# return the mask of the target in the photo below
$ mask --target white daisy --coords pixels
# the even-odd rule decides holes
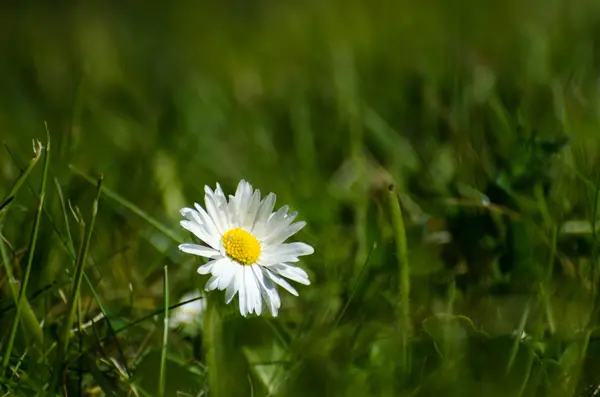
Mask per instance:
[[[204,287],[208,291],[216,289],[225,290],[225,301],[229,304],[239,292],[239,309],[243,317],[252,312],[261,315],[264,301],[273,316],[277,316],[281,301],[275,283],[297,297],[297,292],[284,278],[306,285],[310,284],[307,273],[293,263],[299,262],[298,256],[313,254],[314,249],[305,243],[297,242],[284,244],[283,242],[305,226],[305,222],[292,223],[297,216],[297,212],[289,213],[287,205],[272,213],[276,198],[272,192],[261,201],[260,190],[255,190],[248,182],[241,180],[235,194],[227,199],[218,183],[215,192],[205,185],[205,209],[196,202],[195,209],[183,208],[180,213],[187,219],[181,221],[181,225],[209,246],[188,243],[179,245],[180,250],[187,253],[209,258],[209,262],[198,268],[198,273],[212,275]]]

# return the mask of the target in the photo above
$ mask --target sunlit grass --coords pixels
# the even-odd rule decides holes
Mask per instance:
[[[598,222],[600,151],[600,94],[597,59],[600,4],[530,1],[371,3],[352,1],[293,4],[176,4],[143,8],[78,6],[44,9],[30,5],[0,15],[2,60],[0,66],[0,138],[4,143],[0,164],[0,396],[66,395],[71,396],[478,396],[600,396]],[[168,321],[186,302],[174,304],[191,291],[201,291],[207,279],[195,272],[201,261],[176,250],[187,239],[179,225],[181,206],[204,200],[203,186],[219,183],[230,193],[241,178],[276,195],[308,223],[298,237],[315,248],[315,254],[300,261],[312,280],[297,297],[284,295],[279,316],[240,317],[236,301],[226,306],[219,294],[207,294],[209,304],[198,327],[182,330]],[[45,141],[44,120],[51,131],[52,153],[30,140]]]

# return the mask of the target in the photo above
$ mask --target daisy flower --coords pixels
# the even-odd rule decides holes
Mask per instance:
[[[277,316],[281,303],[276,284],[297,297],[298,293],[286,280],[287,279],[306,285],[310,284],[307,273],[295,264],[299,256],[313,254],[314,248],[302,242],[283,243],[305,226],[305,222],[292,223],[297,216],[297,212],[289,213],[287,205],[273,212],[276,198],[272,192],[261,201],[261,193],[243,179],[238,185],[235,195],[227,199],[218,183],[214,191],[205,185],[205,208],[196,203],[194,208],[182,208],[181,213],[185,218],[180,225],[208,245],[188,243],[182,244],[178,247],[183,252],[208,258],[208,262],[198,268],[198,273],[212,275],[205,286],[205,290],[225,290],[225,302],[230,303],[238,293],[239,309],[243,317],[251,313],[262,314],[264,302],[273,316]]]

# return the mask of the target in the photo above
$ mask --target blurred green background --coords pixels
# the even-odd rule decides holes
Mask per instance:
[[[104,175],[104,186],[174,231],[180,238],[190,239],[179,226],[179,208],[203,201],[203,187],[219,182],[230,194],[242,178],[296,210],[309,225],[296,237],[315,247],[315,254],[302,260],[313,281],[297,298],[283,292],[281,316],[241,318],[233,305],[224,307],[218,347],[226,362],[208,391],[202,332],[173,329],[169,337],[166,396],[594,396],[600,392],[597,217],[600,156],[600,3],[592,0],[569,1],[334,1],[262,1],[149,3],[145,2],[23,2],[0,11],[0,140],[6,143],[0,154],[0,196],[3,200],[32,154],[31,139],[45,140],[47,122],[52,141],[47,193],[27,295],[38,320],[43,322],[45,359],[35,358],[30,342],[19,333],[10,366],[20,368],[2,390],[16,396],[38,396],[50,380],[57,330],[65,319],[73,262],[65,215],[76,247],[80,240],[70,210],[63,211],[58,190],[89,221],[96,187],[82,176]],[[163,266],[169,265],[170,304],[207,281],[195,272],[200,261],[177,252],[177,243],[126,207],[123,201],[102,195],[81,297],[82,322],[97,318],[74,343],[61,384],[66,395],[157,395],[163,315],[147,316],[163,308]],[[42,166],[40,161],[6,213],[2,232],[16,278],[20,280],[25,266]],[[389,184],[396,185],[407,232],[410,271],[410,326],[401,321],[399,267],[390,209]],[[4,265],[0,271],[0,352],[4,353],[15,312]],[[97,319],[103,309],[111,323]]]

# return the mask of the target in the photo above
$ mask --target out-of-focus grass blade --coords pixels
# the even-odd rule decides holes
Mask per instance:
[[[94,379],[105,394],[107,396],[120,396],[124,393],[119,393],[118,389],[114,386],[109,378],[107,378],[97,365],[95,357],[89,354],[82,357],[83,364],[89,371]]]
[[[161,353],[159,387],[159,396],[164,397],[165,393],[166,381],[166,362],[168,343],[169,319],[169,297],[168,274],[168,267],[164,265],[164,322],[163,337]]]
[[[83,278],[83,270],[86,262],[90,244],[98,209],[98,203],[102,187],[102,182],[103,178],[101,175],[97,183],[97,190],[96,197],[93,204],[91,222],[86,235],[84,242],[77,259],[74,279],[71,292],[71,296],[69,303],[68,317],[63,329],[62,341],[64,352],[65,354],[67,352],[72,326],[75,320],[76,311],[80,293],[81,282]]]
[[[507,375],[510,371],[513,365],[519,350],[519,344],[521,340],[521,335],[523,334],[526,323],[529,315],[530,307],[530,303],[528,303],[522,315],[513,344],[505,372]]]
[[[94,286],[84,270],[83,271],[83,277],[94,298],[95,301],[104,317],[110,334],[115,337],[115,342],[126,371],[129,373],[129,371],[124,353],[119,342],[115,335],[115,332],[107,312],[104,307]],[[77,257],[75,253],[73,241],[68,222],[68,216],[67,209],[61,187],[57,180],[55,180],[60,200],[67,231],[68,243],[63,239],[60,239],[75,263],[77,259]]]
[[[93,203],[92,210],[91,221],[86,234],[86,229],[83,219],[78,216],[78,221],[80,225],[80,230],[82,237],[85,234],[77,256],[75,270],[69,303],[67,320],[62,325],[62,331],[60,336],[58,353],[54,368],[51,390],[55,390],[58,384],[59,375],[62,371],[64,362],[68,351],[71,334],[71,329],[76,317],[76,315],[80,293],[81,282],[83,278],[83,269],[87,261],[87,257],[98,209],[98,203],[102,187],[103,176],[101,175],[97,182],[97,190],[95,199]]]
[[[40,347],[43,345],[43,333],[38,321],[26,297],[23,297],[22,303],[22,312],[21,314],[23,323],[22,325],[25,330],[27,336],[33,338]],[[10,289],[16,306],[18,303],[18,298],[19,292],[16,286],[16,281],[13,274],[9,256],[4,243],[2,234],[0,234],[0,256],[3,262],[8,277]]]
[[[23,278],[17,300],[17,306],[16,313],[10,333],[2,361],[1,370],[4,375],[9,362],[16,334],[24,305],[27,287],[31,271],[41,217],[45,196],[46,183],[50,156],[50,137],[48,132],[44,160],[44,165],[37,210],[31,235],[28,258]],[[26,328],[33,327],[28,332],[34,334],[41,331],[37,322],[34,324],[24,324]],[[42,146],[38,143],[36,155],[38,158],[42,150]],[[24,181],[24,179],[18,183],[20,187]]]
[[[408,342],[412,329],[409,301],[410,299],[410,272],[406,234],[402,212],[395,186],[391,185],[389,188],[389,196],[391,219],[395,236],[397,258],[399,269],[399,277],[400,283],[399,287],[400,299],[400,313],[399,326],[401,330],[402,348],[402,362],[405,371],[409,371]]]
[[[34,144],[34,156],[23,170],[0,205],[0,253],[9,282],[9,286],[15,303],[17,303],[19,292],[16,286],[16,282],[9,257],[2,239],[2,222],[21,187],[39,160],[41,156],[43,149],[41,144],[38,142]],[[43,343],[43,334],[38,322],[26,296],[23,295],[21,305],[23,325],[26,331],[27,336],[33,338],[37,344],[41,347]]]
[[[181,237],[160,222],[132,203],[110,189],[105,187],[103,190],[104,195],[122,205],[143,219],[162,233],[177,243],[181,243],[182,241]],[[89,176],[71,164],[70,168],[76,173],[85,179],[92,183],[95,183],[94,179]]]
[[[34,156],[29,162],[25,168],[21,172],[21,173],[0,205],[0,225],[3,219],[15,197],[23,184],[39,160],[42,154],[43,148],[40,142],[34,142]]]
[[[371,250],[368,255],[363,266],[362,267],[360,272],[355,283],[354,287],[353,287],[349,297],[335,322],[334,328],[338,326],[345,313],[351,302],[360,284],[362,277],[372,255],[378,244],[374,243]]]
[[[10,196],[4,201],[0,204],[0,214],[6,208],[8,208],[8,205],[13,201],[15,197],[14,196]]]
[[[55,177],[55,183],[59,197],[59,202],[60,200],[61,207],[63,214],[68,240],[69,246],[67,247],[73,257],[75,255],[74,250],[74,245],[70,228],[66,208],[64,197],[61,186]]]

